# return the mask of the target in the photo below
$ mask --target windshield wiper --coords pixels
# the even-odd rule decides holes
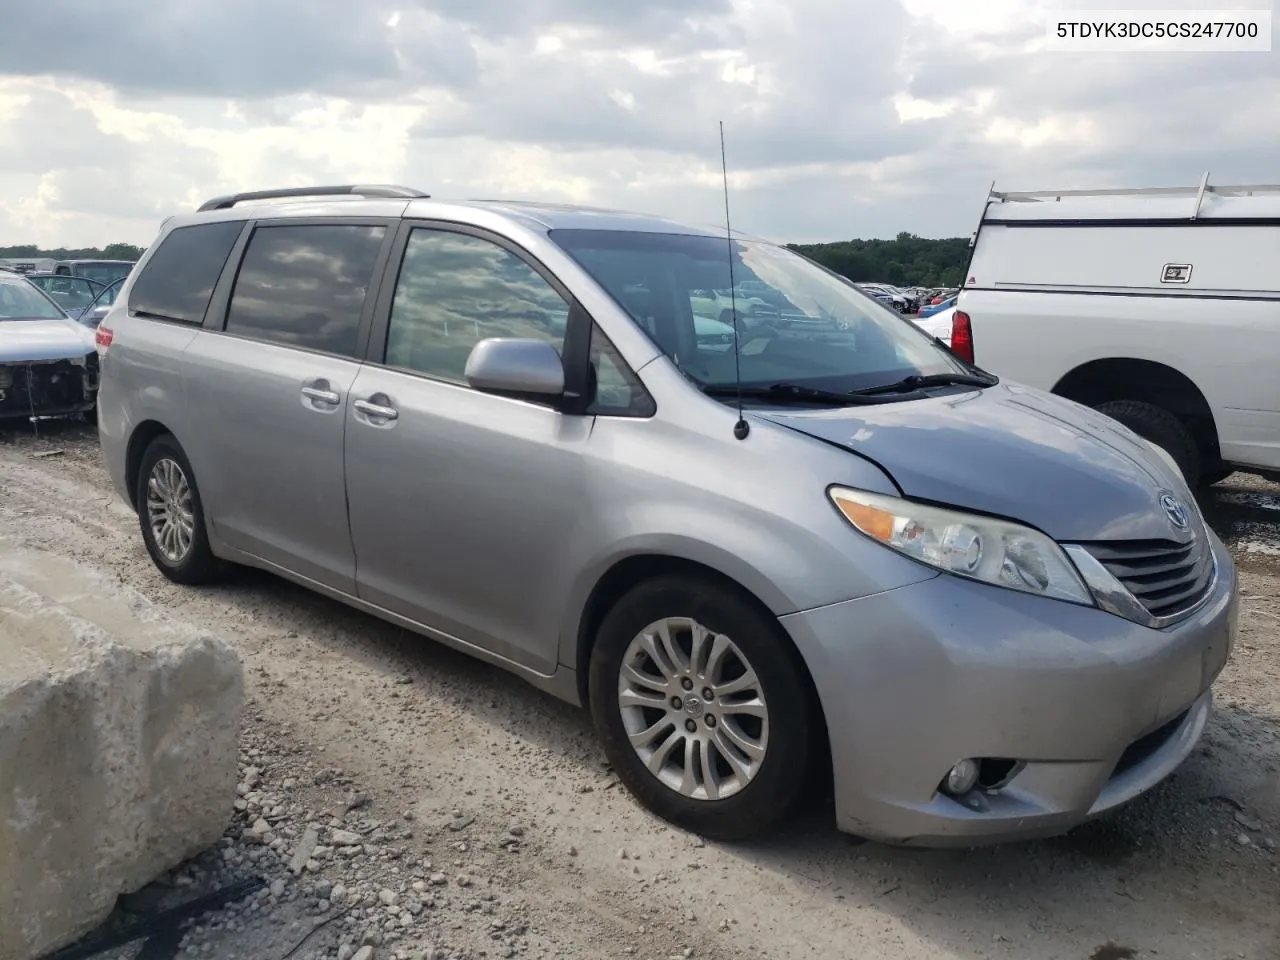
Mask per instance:
[[[853,391],[855,395],[866,396],[880,394],[913,391],[936,386],[956,385],[982,387],[993,386],[999,382],[998,378],[989,374],[946,373],[931,375],[913,375],[893,383],[874,386]]]
[[[701,385],[700,389],[710,397],[735,399],[740,395],[745,399],[758,400],[779,403],[822,403],[838,405],[857,405],[874,401],[854,393],[841,393],[787,383],[777,383],[766,387],[744,386],[739,389],[736,385],[728,384]]]

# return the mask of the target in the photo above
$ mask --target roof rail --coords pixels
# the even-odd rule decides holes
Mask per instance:
[[[1199,207],[1199,201],[1206,193],[1221,196],[1250,196],[1256,194],[1280,194],[1280,184],[1226,185],[1209,185],[1207,172],[1199,184],[1182,187],[1162,187],[1018,191],[996,192],[993,187],[988,198],[993,201],[1055,201],[1067,197],[1096,197],[1117,196],[1132,197],[1187,196],[1196,201],[1196,212]]]
[[[394,185],[337,185],[335,186],[294,187],[245,192],[212,198],[198,208],[199,212],[232,208],[238,203],[250,201],[279,199],[295,197],[352,196],[371,198],[427,199],[430,195],[413,188]]]

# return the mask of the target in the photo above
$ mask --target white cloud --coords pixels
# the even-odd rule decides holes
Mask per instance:
[[[398,182],[421,187],[436,195],[541,198],[636,208],[715,223],[723,216],[717,120],[725,120],[736,227],[780,239],[798,241],[892,234],[966,235],[991,180],[1012,188],[1194,182],[1205,167],[1219,180],[1274,181],[1278,134],[1266,118],[1280,115],[1280,62],[1275,54],[1092,55],[1045,52],[1040,0],[656,0],[639,6],[614,0],[282,0],[265,6],[252,0],[171,0],[160,7],[134,0],[87,7],[72,0],[49,0],[8,11],[0,38],[0,243],[91,245],[123,240],[147,244],[163,216],[229,190],[326,182]],[[1131,7],[1213,7],[1213,0],[1125,0]],[[39,41],[51,18],[60,23],[58,44]],[[1227,6],[1267,6],[1266,0],[1232,0]]]

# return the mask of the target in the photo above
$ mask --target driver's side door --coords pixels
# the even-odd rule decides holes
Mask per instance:
[[[503,658],[548,675],[555,670],[564,600],[575,571],[572,541],[587,496],[583,455],[593,417],[560,412],[556,407],[472,390],[465,380],[466,359],[477,342],[490,337],[538,338],[554,344],[564,357],[576,353],[565,345],[585,341],[585,315],[544,268],[512,244],[484,232],[440,225],[407,225],[391,258],[399,267],[379,298],[369,356],[351,388],[344,465],[359,598]]]

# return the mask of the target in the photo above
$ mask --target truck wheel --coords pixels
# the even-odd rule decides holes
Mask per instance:
[[[1095,406],[1098,411],[1118,421],[1145,439],[1164,449],[1178,465],[1188,486],[1194,489],[1200,484],[1203,474],[1202,457],[1197,443],[1183,422],[1164,408],[1142,401],[1122,400],[1103,403]]]

